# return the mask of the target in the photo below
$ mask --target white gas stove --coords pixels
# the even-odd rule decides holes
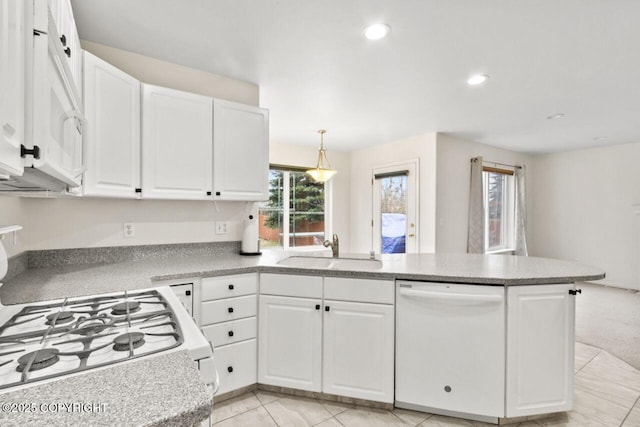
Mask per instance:
[[[117,363],[125,363],[171,351],[187,350],[193,360],[198,362],[201,374],[205,383],[216,389],[218,383],[213,356],[213,349],[173,292],[167,287],[145,289],[9,306],[0,306],[0,393],[34,385],[72,375],[79,375],[94,369],[104,368]]]

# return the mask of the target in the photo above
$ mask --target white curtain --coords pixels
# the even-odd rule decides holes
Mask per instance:
[[[526,236],[526,203],[525,180],[525,166],[516,166],[514,171],[515,185],[515,255],[527,256],[528,254]]]
[[[471,170],[469,200],[468,225],[468,234],[467,253],[485,253],[485,212],[483,192],[483,164],[482,157],[476,157],[471,159]]]

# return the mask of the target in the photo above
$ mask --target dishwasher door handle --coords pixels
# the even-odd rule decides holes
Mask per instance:
[[[503,295],[472,294],[450,293],[442,292],[400,288],[398,292],[402,295],[410,297],[416,297],[428,299],[436,299],[465,302],[478,302],[497,303],[503,301]]]

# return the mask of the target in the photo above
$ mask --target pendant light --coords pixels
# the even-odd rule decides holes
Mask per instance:
[[[323,144],[323,137],[327,130],[317,130],[321,137],[321,143],[318,155],[317,164],[315,168],[307,170],[306,173],[310,175],[314,180],[316,182],[322,183],[327,181],[337,173],[337,171],[331,168],[330,164],[326,156],[326,150]]]

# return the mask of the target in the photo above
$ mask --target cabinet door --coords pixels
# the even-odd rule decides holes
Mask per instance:
[[[557,285],[517,286],[507,287],[508,299],[507,332],[507,376],[506,417],[514,417],[571,410],[573,394],[574,346],[575,306],[574,297],[569,294],[569,290],[573,289],[573,285]]]
[[[245,341],[216,348],[214,357],[219,374],[220,382],[220,388],[217,394],[219,395],[244,387],[255,384],[256,382],[256,339]]]
[[[324,318],[323,379],[322,392],[389,403],[393,403],[394,393],[394,310],[392,305],[357,303],[325,300]]]
[[[214,151],[213,184],[215,199],[222,200],[238,200],[259,201],[268,199],[269,142],[268,137],[269,111],[264,109],[232,102],[214,99]]]
[[[431,408],[494,417],[502,417],[504,413],[505,308],[503,287],[439,283],[399,282],[396,301],[396,401],[422,407],[427,410]]]
[[[321,392],[321,364],[322,316],[320,299],[311,299],[261,295],[259,305],[259,324],[258,379],[259,383],[317,392]]]
[[[143,84],[142,132],[142,198],[209,200],[212,183],[212,99],[208,97],[156,86]]]
[[[59,0],[58,5],[59,9],[58,14],[58,21],[56,24],[65,56],[78,92],[81,94],[82,88],[82,51],[70,0]]]
[[[0,0],[0,174],[21,176],[23,172],[23,161],[20,155],[20,147],[24,142],[25,57],[25,41],[26,37],[25,22],[25,2],[21,0]]]
[[[140,82],[117,68],[85,51],[84,80],[84,103],[87,122],[85,129],[85,147],[87,172],[85,172],[84,189],[85,194],[95,196],[106,196],[126,198],[137,198],[136,188],[140,188]]]
[[[51,21],[47,29],[47,36],[33,36],[33,97],[32,114],[29,123],[32,127],[33,136],[32,141],[40,150],[39,156],[27,157],[25,165],[31,166],[71,187],[80,187],[83,171],[83,107],[74,83],[68,75],[69,68],[61,57],[60,41],[55,27]]]

